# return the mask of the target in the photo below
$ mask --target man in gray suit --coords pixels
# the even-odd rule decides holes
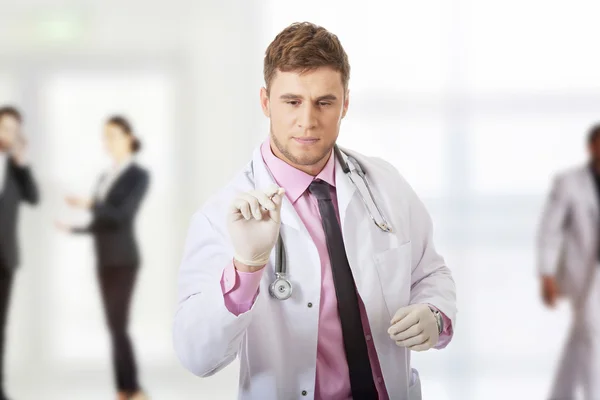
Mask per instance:
[[[538,266],[541,279],[542,295],[545,304],[550,307],[554,307],[559,296],[563,296],[569,299],[573,310],[573,319],[569,337],[560,362],[550,397],[557,400],[574,399],[578,387],[582,387],[586,400],[600,400],[600,198],[600,124],[591,128],[588,137],[589,163],[566,171],[556,176],[542,215],[537,238],[538,256]]]

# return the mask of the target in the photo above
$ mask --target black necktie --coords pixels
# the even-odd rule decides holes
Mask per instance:
[[[342,330],[344,345],[349,371],[352,395],[354,400],[370,400],[378,398],[372,372],[359,309],[358,297],[354,281],[347,257],[339,224],[330,194],[330,185],[323,181],[313,181],[310,185],[309,190],[317,199],[331,264],[333,278]]]

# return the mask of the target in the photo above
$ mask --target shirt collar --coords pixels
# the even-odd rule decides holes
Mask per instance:
[[[271,149],[270,139],[268,137],[261,146],[261,154],[267,167],[277,184],[286,190],[286,195],[291,202],[295,203],[309,187],[313,180],[321,179],[335,188],[335,158],[332,150],[327,163],[320,173],[315,177],[297,169],[274,155]]]
[[[113,164],[111,170],[115,173],[119,173],[123,171],[129,167],[133,162],[133,157],[128,157],[128,158],[124,160],[117,164]]]

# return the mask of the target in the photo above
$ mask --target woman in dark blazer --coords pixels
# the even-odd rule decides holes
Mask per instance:
[[[107,324],[110,331],[112,346],[112,357],[119,400],[137,400],[146,399],[138,384],[136,362],[127,329],[130,302],[140,262],[140,256],[134,232],[134,221],[140,205],[147,191],[149,183],[149,173],[132,159],[134,154],[140,150],[140,141],[134,136],[130,123],[124,118],[116,115],[106,122],[104,133],[105,146],[113,162],[113,166],[101,176],[93,197],[89,199],[71,196],[66,198],[67,203],[72,207],[92,210],[93,219],[87,227],[73,227],[58,222],[58,228],[74,233],[87,233],[93,236],[97,261],[97,275],[102,295]]]

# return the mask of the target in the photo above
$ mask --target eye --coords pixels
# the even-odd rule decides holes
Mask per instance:
[[[326,102],[323,101],[318,103],[319,105],[319,106],[323,107],[330,106],[331,104],[330,102]]]
[[[296,106],[300,104],[301,103],[297,100],[290,100],[292,101],[288,101],[285,103],[292,105],[292,106]]]

